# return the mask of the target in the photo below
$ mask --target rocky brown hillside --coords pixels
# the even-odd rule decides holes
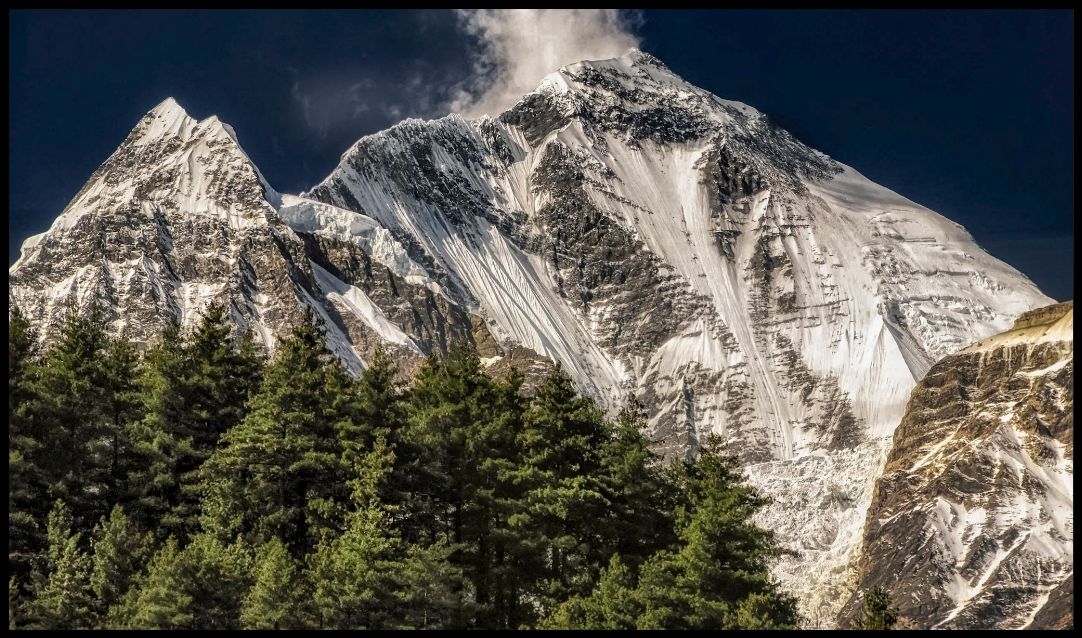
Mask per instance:
[[[914,390],[896,434],[882,475],[877,482],[868,514],[858,571],[860,592],[877,585],[885,588],[900,611],[901,624],[917,628],[1060,628],[1074,624],[1070,603],[1073,591],[1073,301],[1037,309],[1021,315],[1011,330],[982,341],[936,363]],[[848,602],[839,621],[842,626],[850,625],[860,610],[859,593]]]

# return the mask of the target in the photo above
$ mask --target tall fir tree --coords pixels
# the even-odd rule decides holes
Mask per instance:
[[[533,579],[528,570],[532,567],[530,537],[513,523],[526,506],[526,486],[519,482],[519,470],[523,463],[523,453],[518,441],[529,402],[522,392],[524,377],[513,367],[506,378],[494,384],[491,417],[477,433],[484,444],[476,447],[478,454],[485,455],[477,461],[481,474],[480,502],[485,526],[478,540],[477,560],[479,568],[477,590],[486,594],[477,600],[487,603],[479,608],[476,626],[503,629],[513,629],[531,625],[537,620],[536,606],[530,598]]]
[[[741,628],[742,617],[767,609],[774,611],[773,623],[779,628],[796,628],[798,621],[794,598],[780,591],[769,573],[769,560],[780,554],[772,533],[751,523],[750,518],[766,501],[744,482],[736,460],[721,453],[718,441],[709,439],[694,463],[684,464],[681,479],[685,503],[677,508],[676,523],[680,543],[676,551],[663,551],[648,560],[641,569],[638,586],[644,609],[637,626],[644,629],[679,628],[696,629]]]
[[[25,596],[32,562],[35,555],[44,550],[45,538],[43,521],[48,501],[46,494],[47,483],[38,462],[41,432],[34,429],[31,406],[39,403],[34,394],[35,388],[33,377],[39,364],[39,351],[36,332],[17,306],[12,306],[9,316],[9,509],[9,583],[18,601]]]
[[[242,533],[253,545],[260,545],[275,537],[281,538],[296,556],[301,556],[318,543],[321,534],[341,524],[342,505],[348,498],[350,473],[343,456],[342,431],[349,430],[356,406],[353,380],[326,348],[321,330],[313,324],[310,314],[281,342],[266,372],[259,392],[251,399],[248,416],[223,436],[222,445],[200,472],[207,510],[203,525],[223,539]]]
[[[191,596],[184,586],[184,570],[182,553],[174,537],[169,537],[153,557],[146,572],[139,577],[128,591],[116,613],[112,616],[110,626],[119,629],[183,629],[191,627],[193,619]]]
[[[348,527],[342,535],[330,540],[325,539],[309,557],[309,571],[313,589],[313,601],[318,611],[318,627],[329,629],[390,629],[394,626],[392,576],[397,568],[393,560],[397,548],[393,537],[389,535],[383,514],[376,508],[364,508],[350,514]]]
[[[444,539],[456,548],[452,561],[462,569],[465,581],[460,593],[465,602],[457,626],[500,627],[519,620],[526,607],[520,601],[525,591],[507,576],[522,573],[514,570],[518,537],[507,532],[519,489],[514,483],[514,470],[519,456],[515,438],[521,422],[523,405],[519,391],[520,377],[501,385],[483,373],[476,350],[467,342],[454,347],[444,363],[430,359],[420,371],[409,396],[409,441],[420,454],[413,476],[417,487],[410,511],[413,538],[430,543]]]
[[[317,627],[328,629],[438,629],[458,626],[462,611],[462,601],[456,590],[462,573],[448,561],[452,549],[445,540],[429,546],[407,545],[389,524],[387,513],[376,497],[376,485],[372,482],[356,483],[351,499],[354,505],[348,516],[345,531],[336,537],[325,536],[318,547],[308,557],[307,575],[312,587],[312,602]],[[363,464],[376,473],[384,473],[389,469],[377,450]]]
[[[210,534],[202,533],[192,538],[183,551],[181,565],[184,591],[191,598],[192,628],[201,629],[241,629],[240,615],[245,595],[251,587],[253,558],[248,548],[240,542],[224,543]]]
[[[619,554],[613,554],[607,568],[603,571],[596,589],[588,596],[574,596],[562,603],[542,624],[542,628],[570,630],[631,630],[637,627],[638,619],[643,612],[639,592],[634,583],[634,572],[620,558]]]
[[[245,595],[251,586],[252,559],[247,549],[239,543],[223,543],[209,534],[198,534],[182,549],[171,536],[151,561],[147,571],[134,582],[113,617],[114,627],[132,629],[241,629],[240,617]]]
[[[56,343],[46,353],[35,377],[33,403],[27,406],[39,437],[36,462],[48,483],[51,497],[60,498],[69,506],[79,529],[89,529],[99,518],[110,510],[116,497],[113,473],[115,451],[111,443],[125,441],[124,435],[116,432],[113,407],[118,380],[111,374],[110,341],[105,331],[105,321],[96,306],[85,318],[71,309]]]
[[[139,395],[138,380],[139,354],[131,344],[121,338],[115,338],[109,343],[102,362],[107,402],[104,407],[105,435],[95,445],[101,449],[98,453],[106,466],[104,498],[108,507],[132,501],[134,491],[128,480],[138,461],[132,437],[135,425],[142,416],[142,406]]]
[[[679,497],[677,488],[670,479],[660,456],[653,452],[643,432],[647,425],[645,408],[639,400],[633,396],[628,398],[613,424],[612,437],[601,446],[600,490],[608,504],[604,516],[597,520],[607,555],[619,554],[624,564],[636,569],[645,559],[658,551],[672,546],[676,540],[672,515]]]
[[[538,563],[530,570],[539,576],[537,595],[546,614],[551,612],[559,602],[574,594],[584,594],[590,591],[607,559],[601,523],[609,507],[601,480],[602,450],[611,437],[611,432],[600,411],[590,399],[580,396],[574,388],[569,377],[558,364],[538,388],[526,414],[518,442],[524,457],[518,472],[521,483],[525,488],[524,507],[517,517],[519,526],[532,533],[531,552]]]
[[[220,436],[241,421],[246,413],[246,402],[258,387],[262,356],[248,331],[239,340],[232,338],[225,305],[213,302],[204,311],[199,323],[190,336],[184,338],[178,325],[168,326],[161,343],[148,354],[142,383],[146,417],[139,427],[139,447],[143,454],[143,467],[136,475],[136,482],[144,487],[141,499],[149,521],[157,521],[162,535],[173,533],[183,540],[195,532],[199,513],[198,470],[218,446]]]
[[[381,435],[390,442],[398,438],[405,424],[404,394],[396,377],[398,370],[391,356],[382,347],[377,349],[358,381],[356,391],[357,411],[350,425],[351,429],[343,431],[348,443],[346,452],[363,454],[369,448],[375,436]]]
[[[143,359],[142,372],[138,380],[144,418],[132,425],[131,432],[136,463],[129,475],[129,482],[132,487],[131,514],[143,527],[157,530],[159,537],[165,537],[176,524],[168,519],[174,503],[179,500],[180,490],[177,459],[186,454],[188,450],[178,424],[185,418],[186,396],[182,390],[186,364],[183,339],[179,322],[171,322],[164,329],[161,340],[147,351]]]
[[[29,605],[30,627],[41,629],[84,629],[92,627],[94,620],[93,598],[90,583],[91,561],[80,546],[80,534],[73,530],[73,519],[68,509],[62,501],[57,500],[48,518],[48,549],[39,571],[33,598]]]
[[[462,579],[461,570],[451,562],[452,547],[446,542],[438,542],[431,545],[410,545],[404,548],[405,554],[397,559],[391,574],[391,590],[394,594],[392,615],[396,629],[452,629],[460,613],[461,602],[456,592],[457,585]]]
[[[273,538],[260,548],[254,565],[253,586],[246,596],[240,614],[241,625],[246,629],[302,629],[312,627],[309,584],[301,569],[284,544],[277,538]]]
[[[189,421],[187,434],[191,436],[194,456],[192,463],[197,466],[213,451],[221,435],[242,420],[246,412],[245,403],[257,388],[260,354],[250,331],[245,331],[239,339],[234,339],[228,319],[226,306],[220,303],[212,303],[205,309],[198,325],[187,340],[186,351],[188,361],[187,380],[188,389],[187,404]]]
[[[377,480],[379,501],[393,512],[391,523],[409,541],[417,540],[422,532],[418,496],[421,492],[421,464],[423,453],[421,446],[411,438],[407,413],[408,392],[397,380],[398,369],[390,355],[382,348],[378,348],[357,384],[357,410],[355,423],[347,423],[350,429],[341,429],[344,459],[350,467],[359,467],[354,472],[367,472],[371,468],[363,467],[370,462],[363,459],[374,450],[376,440],[380,438],[387,447],[391,462],[385,473]],[[433,359],[430,366],[437,365]]]
[[[673,474],[682,492],[675,510],[677,542],[671,549],[658,550],[634,572],[615,557],[601,577],[599,586],[586,596],[575,596],[560,604],[546,622],[549,627],[571,629],[770,629],[796,628],[799,620],[795,598],[780,591],[770,576],[767,562],[779,553],[771,534],[748,521],[765,501],[743,482],[735,459],[720,454],[716,441],[708,441],[696,462],[679,464]]]
[[[94,595],[97,614],[107,626],[116,615],[118,606],[131,587],[133,581],[143,570],[149,560],[152,547],[152,536],[149,532],[141,531],[125,513],[122,507],[117,504],[107,518],[103,517],[96,528],[92,543],[92,569],[90,577],[91,589]]]

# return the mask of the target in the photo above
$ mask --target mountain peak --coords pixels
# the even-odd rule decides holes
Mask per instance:
[[[648,53],[643,51],[636,47],[631,47],[622,55],[618,59],[624,60],[631,64],[640,65],[647,65],[667,70],[669,68],[660,59]]]
[[[149,111],[147,115],[153,115],[157,117],[180,116],[187,117],[188,115],[184,108],[171,96],[166,98]]]
[[[144,145],[159,140],[174,137],[188,138],[197,123],[172,97],[168,97],[153,108],[141,119],[134,132],[139,132],[136,143]]]
[[[645,80],[649,83],[658,82],[665,84],[674,84],[684,88],[691,88],[697,90],[702,90],[688,83],[675,73],[660,59],[648,53],[634,47],[617,57],[593,60],[585,60],[562,67],[559,72],[581,73],[587,69],[615,75],[622,75],[641,80]]]
[[[137,142],[143,145],[175,137],[188,141],[194,137],[209,138],[227,136],[237,142],[235,133],[229,125],[221,121],[217,115],[212,115],[198,121],[194,118],[172,97],[168,97],[149,111],[136,126],[134,131],[138,133]]]
[[[736,131],[745,138],[764,135],[769,138],[768,145],[786,147],[786,154],[773,153],[780,159],[804,158],[810,152],[787,139],[774,140],[781,135],[768,129],[763,133],[756,132],[763,115],[746,104],[723,99],[686,81],[655,57],[636,48],[631,48],[619,57],[596,60],[586,60],[565,66],[545,77],[535,91],[528,94],[500,117],[503,122],[526,126],[527,138],[536,142],[552,131],[555,124],[562,126],[573,118],[585,121],[588,127],[602,129],[638,142],[648,138],[658,143],[681,143],[713,136],[723,131]],[[818,158],[812,158],[811,163],[820,163]]]

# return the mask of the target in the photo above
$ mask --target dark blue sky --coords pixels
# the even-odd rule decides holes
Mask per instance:
[[[642,49],[655,55],[688,80],[721,96],[753,105],[808,144],[852,166],[874,180],[965,225],[983,247],[1028,274],[1050,297],[1073,298],[1073,12],[645,11],[635,23]],[[171,94],[197,119],[214,114],[233,125],[245,149],[277,190],[298,193],[328,174],[354,140],[409,116],[436,117],[451,92],[470,77],[478,49],[452,13],[371,11],[265,12],[144,12],[18,11],[9,13],[9,264],[26,235],[43,231],[145,112]]]

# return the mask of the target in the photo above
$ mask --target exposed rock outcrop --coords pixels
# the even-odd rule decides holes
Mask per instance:
[[[878,479],[868,513],[858,570],[860,592],[877,585],[886,588],[908,626],[920,628],[1060,628],[1074,623],[1069,601],[1073,587],[1073,301],[1024,313],[1010,330],[982,341],[936,363],[915,388],[894,440],[882,476]],[[859,595],[854,595],[841,614],[841,625],[850,624],[859,612]]]

